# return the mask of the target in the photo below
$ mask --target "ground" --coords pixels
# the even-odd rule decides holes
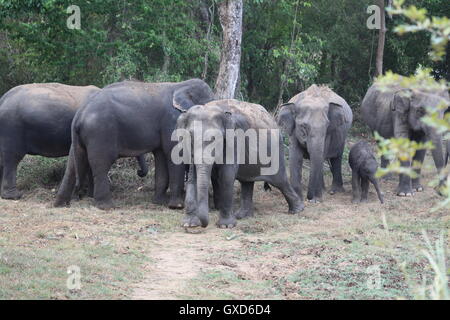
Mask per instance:
[[[113,193],[117,209],[107,212],[94,209],[89,198],[73,202],[70,208],[51,208],[56,186],[64,166],[64,160],[50,160],[37,157],[27,157],[20,168],[19,187],[25,191],[25,197],[18,201],[0,200],[0,299],[112,299],[361,299],[391,299],[412,298],[424,279],[430,284],[433,274],[421,250],[424,246],[421,230],[425,230],[433,241],[441,231],[450,228],[450,213],[443,210],[431,213],[432,206],[439,201],[439,197],[431,187],[411,198],[398,198],[394,192],[396,180],[382,181],[381,185],[385,195],[385,205],[380,204],[372,186],[367,204],[351,204],[350,173],[345,169],[345,194],[327,195],[320,204],[307,204],[302,215],[287,215],[287,205],[278,190],[264,192],[262,184],[257,184],[254,201],[256,207],[255,218],[240,221],[234,230],[218,229],[214,224],[217,219],[217,211],[211,211],[212,224],[199,233],[188,233],[181,226],[182,212],[151,204],[151,176],[142,180],[136,176],[133,160],[121,161],[112,171]],[[75,266],[80,269],[80,289],[69,286],[72,275],[67,272]],[[432,168],[425,168],[425,181],[431,181],[434,172]],[[326,183],[330,186],[330,177],[326,176]],[[237,186],[236,200],[240,194]]]

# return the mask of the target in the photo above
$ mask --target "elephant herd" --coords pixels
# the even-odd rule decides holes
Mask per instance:
[[[324,189],[324,161],[328,160],[333,178],[329,193],[343,192],[342,165],[345,142],[353,120],[352,110],[344,99],[325,86],[313,85],[281,106],[275,118],[260,105],[230,99],[217,101],[211,89],[203,80],[193,79],[177,83],[152,83],[125,81],[109,85],[102,89],[92,86],[71,86],[54,83],[21,85],[10,90],[0,99],[0,178],[2,198],[18,200],[21,196],[16,185],[17,166],[26,154],[53,157],[69,156],[65,173],[54,202],[55,207],[68,206],[72,198],[87,184],[88,194],[94,198],[96,207],[107,210],[114,207],[111,194],[108,173],[114,162],[120,157],[136,157],[140,167],[137,174],[144,177],[149,171],[143,155],[152,152],[155,160],[155,188],[153,202],[176,209],[185,209],[184,227],[206,227],[209,222],[209,188],[211,182],[214,206],[220,211],[218,226],[222,228],[233,228],[237,219],[253,216],[253,191],[255,181],[262,181],[279,189],[287,201],[290,213],[295,214],[304,210],[302,180],[303,159],[310,159],[309,179],[306,198],[312,202],[321,202]],[[431,152],[438,172],[444,167],[450,156],[450,141],[444,153],[441,134],[421,121],[426,109],[444,103],[450,107],[448,92],[428,91],[395,87],[386,90],[375,84],[369,88],[360,108],[362,118],[372,131],[376,131],[385,138],[402,137],[419,142],[432,141],[435,147]],[[237,150],[226,151],[232,162],[197,161],[179,162],[173,160],[173,151],[179,142],[173,139],[173,131],[180,128],[192,134],[199,123],[203,128],[223,131],[272,130],[271,142],[277,142],[278,148],[270,150],[272,160],[278,163],[277,171],[263,174],[267,165],[259,160],[252,164],[247,161],[253,154],[262,152],[260,144],[244,143],[243,152],[246,162],[238,162]],[[350,151],[349,162],[352,172],[353,202],[367,201],[369,182],[373,183],[382,204],[383,196],[374,175],[378,166],[369,144],[362,141],[355,144]],[[419,175],[414,179],[400,174],[397,196],[411,196],[415,192],[424,190],[420,180],[420,169],[415,169]],[[203,136],[200,143],[192,142],[191,160],[202,150],[210,148],[213,142],[227,145],[233,139],[224,134],[220,139],[208,139]],[[240,208],[233,212],[234,183],[237,179],[241,183]],[[286,166],[283,137],[278,127],[289,137],[289,179]],[[426,152],[420,149],[414,156],[414,160],[422,163]],[[384,167],[389,163],[383,158],[380,164]],[[402,166],[411,166],[409,162],[403,162]]]

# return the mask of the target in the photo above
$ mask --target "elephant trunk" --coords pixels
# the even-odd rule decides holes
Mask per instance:
[[[196,178],[197,186],[197,216],[201,223],[202,227],[207,227],[209,222],[209,183],[211,176],[212,165],[204,164],[198,164],[196,167],[197,180]]]
[[[369,177],[370,182],[374,185],[375,189],[376,190],[379,201],[383,204],[384,202],[383,196],[379,188],[378,180],[373,176],[373,175]]]
[[[308,143],[308,152],[310,156],[310,173],[307,197],[309,201],[315,198],[319,199],[322,197],[323,183],[323,173],[324,151],[324,139],[311,139],[310,143]]]

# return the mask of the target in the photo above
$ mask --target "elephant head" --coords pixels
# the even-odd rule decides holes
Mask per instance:
[[[425,140],[433,142],[434,147],[432,153],[435,164],[439,172],[444,165],[444,160],[442,140],[442,135],[437,132],[434,128],[422,121],[422,117],[426,115],[426,108],[431,107],[435,108],[442,104],[449,106],[448,96],[434,92],[427,92],[416,90],[404,89],[399,90],[395,93],[391,102],[391,109],[393,113],[394,125],[394,135],[397,137],[410,137],[411,131],[424,136]]]
[[[307,198],[310,200],[316,198],[321,198],[323,186],[323,162],[328,157],[329,149],[334,149],[343,148],[345,142],[346,130],[343,129],[349,121],[346,117],[344,107],[345,101],[329,89],[325,87],[320,87],[313,85],[307,90],[291,99],[289,103],[282,105],[277,118],[277,121],[280,126],[291,138],[297,141],[302,150],[306,151],[305,156],[310,158],[311,167],[310,174]]]
[[[203,105],[215,99],[214,94],[209,86],[203,81],[199,79],[193,79],[180,83],[180,87],[176,88],[173,94],[173,106],[180,111],[184,112],[190,108],[195,105]]]
[[[190,166],[188,183],[186,189],[185,207],[187,214],[198,218],[202,227],[206,227],[209,222],[209,185],[214,164],[220,163],[220,157],[224,161],[225,154],[220,155],[211,150],[223,151],[226,141],[226,129],[236,129],[236,123],[234,117],[229,109],[225,109],[215,105],[210,106],[196,105],[191,108],[179,117],[177,123],[177,129],[184,129],[190,135]]]

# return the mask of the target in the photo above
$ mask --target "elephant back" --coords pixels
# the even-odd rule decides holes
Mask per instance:
[[[204,106],[218,106],[223,109],[232,113],[241,115],[246,119],[250,127],[256,129],[277,129],[278,127],[274,119],[268,111],[261,105],[247,102],[240,101],[233,99],[227,99],[223,100],[213,101]]]
[[[16,87],[11,90],[11,96],[14,97],[14,96],[24,98],[28,101],[36,102],[43,101],[61,102],[61,105],[67,106],[74,109],[81,107],[92,94],[100,91],[99,87],[91,86],[73,86],[56,83],[36,83],[32,84],[27,84]]]

